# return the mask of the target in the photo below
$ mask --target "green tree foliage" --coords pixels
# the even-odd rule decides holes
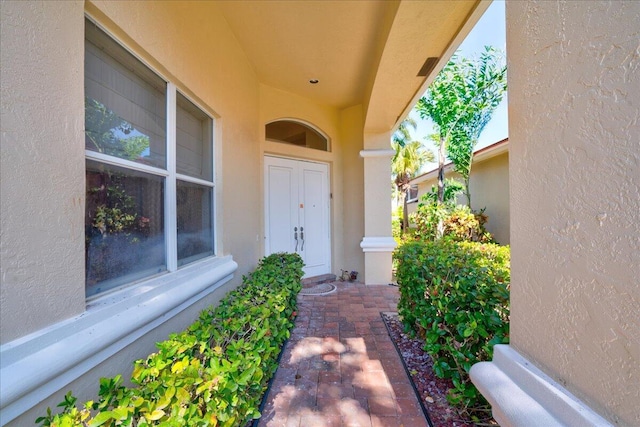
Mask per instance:
[[[419,101],[416,108],[422,119],[428,118],[434,123],[437,134],[436,138],[439,149],[438,201],[442,203],[444,195],[444,156],[448,157],[454,165],[454,170],[463,177],[468,207],[471,203],[469,188],[469,180],[474,148],[481,133],[499,104],[506,90],[506,67],[503,56],[499,51],[492,47],[487,46],[476,61],[454,55],[448,63],[438,75],[425,94]]]
[[[140,157],[144,151],[148,149],[150,145],[150,140],[148,136],[140,134],[136,135],[129,135],[136,130],[131,124],[124,120],[103,104],[93,99],[87,97],[85,100],[85,133],[87,142],[95,151],[134,161]]]
[[[421,142],[412,140],[409,128],[417,129],[415,120],[411,118],[406,118],[399,126],[392,138],[392,146],[395,152],[392,162],[392,178],[397,190],[403,209],[401,228],[401,234],[408,228],[407,196],[410,186],[410,182],[417,174],[426,162],[433,161],[434,157],[433,153],[425,148]]]

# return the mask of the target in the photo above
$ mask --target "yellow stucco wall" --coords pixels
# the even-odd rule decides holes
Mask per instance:
[[[509,154],[506,152],[497,156],[473,165],[470,181],[471,204],[474,211],[486,208],[485,213],[489,218],[486,228],[494,237],[498,243],[508,245],[510,241],[509,189]]]
[[[509,78],[509,110],[511,185],[511,345],[592,408],[616,425],[640,426],[640,224],[640,152],[638,118],[640,107],[640,83],[638,43],[640,35],[640,3],[635,1],[583,2],[512,1],[507,3],[506,11]]]
[[[3,131],[8,131],[2,145],[2,191],[3,269],[7,285],[2,285],[1,338],[5,342],[81,312],[84,308],[84,155],[83,114],[84,3],[8,2],[2,5],[3,102],[11,103],[11,109],[3,113]],[[88,13],[137,55],[166,77],[177,83],[179,88],[199,101],[218,117],[216,125],[216,165],[218,217],[218,247],[221,254],[233,254],[243,274],[255,265],[261,249],[256,235],[260,228],[261,209],[259,197],[247,197],[234,186],[237,170],[243,170],[243,180],[250,183],[258,195],[261,176],[258,119],[259,85],[252,68],[212,2],[193,2],[188,9],[175,2],[107,2],[86,3]],[[190,32],[181,31],[182,25],[190,27]],[[39,99],[38,103],[23,101]]]
[[[364,255],[359,243],[364,235],[364,191],[364,161],[359,154],[363,147],[363,128],[364,124],[363,109],[360,104],[342,111],[340,117],[341,138],[343,142],[342,152],[344,157],[342,161],[343,167],[343,209],[342,213],[343,219],[343,243],[344,257],[341,263],[335,265],[337,274],[340,269],[359,272],[359,281],[364,279]]]
[[[3,2],[1,6],[1,41],[2,137],[0,161],[0,263],[2,284],[0,288],[0,339],[4,343],[82,312],[85,306],[84,287],[84,91],[83,87],[84,23],[83,1],[56,3]]]

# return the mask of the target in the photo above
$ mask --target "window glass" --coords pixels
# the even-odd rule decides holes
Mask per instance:
[[[86,210],[85,225],[86,247],[86,273],[87,297],[112,288],[165,270],[164,215],[163,209],[164,189],[164,178],[115,166],[108,165],[88,160],[86,167]]]
[[[187,263],[213,254],[213,233],[212,206],[213,188],[179,180],[177,180],[177,213],[178,265],[182,265]]]
[[[162,168],[166,168],[166,83],[132,55],[88,20],[86,26],[85,61],[85,149],[116,157]]]
[[[150,277],[161,272],[174,272],[178,267],[214,254],[213,119],[178,91],[173,83],[165,81],[89,20],[86,21],[85,60],[86,208],[85,226],[86,295],[90,296]],[[176,164],[175,170],[166,166]],[[167,135],[176,135],[175,141]]]
[[[177,131],[177,172],[183,174],[209,181],[213,180],[212,155],[212,119],[203,112],[183,95],[179,93],[177,95],[177,115],[176,119]]]
[[[325,151],[329,151],[329,146],[327,138],[314,129],[300,123],[288,120],[281,120],[276,122],[268,123],[265,128],[266,139],[271,141],[295,145]]]

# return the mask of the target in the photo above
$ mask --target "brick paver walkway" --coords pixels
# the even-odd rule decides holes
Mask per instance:
[[[373,427],[384,426],[427,427],[426,421],[412,387],[380,315],[380,311],[396,311],[399,290],[392,286],[367,286],[360,284],[336,282],[337,291],[328,295],[298,296],[298,315],[295,327],[283,353],[280,365],[271,387],[259,426],[314,427],[352,426]]]

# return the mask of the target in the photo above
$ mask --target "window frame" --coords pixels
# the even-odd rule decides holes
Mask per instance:
[[[406,199],[407,197],[407,203],[414,203],[419,201],[419,186],[416,184],[412,184],[407,190]],[[415,197],[411,197],[411,195],[415,190]]]
[[[85,171],[87,160],[120,167],[164,178],[164,242],[166,271],[159,273],[160,275],[169,274],[206,260],[215,259],[218,255],[217,211],[216,178],[217,174],[216,161],[216,152],[217,116],[208,108],[188,93],[187,88],[179,88],[177,84],[139,55],[89,14],[85,14],[85,26],[89,22],[94,25],[113,41],[130,54],[143,65],[166,83],[166,119],[165,128],[166,138],[165,143],[166,169],[129,160],[90,150],[85,148]],[[211,188],[211,204],[212,250],[213,254],[179,266],[178,260],[177,205],[177,180]],[[211,120],[211,131],[209,136],[211,140],[211,181],[182,174],[177,172],[177,101],[178,93],[190,102]],[[153,274],[131,282],[125,283],[87,297],[88,302],[98,298],[157,276],[159,274]],[[83,41],[87,43],[86,32]],[[82,71],[85,79],[86,69]],[[118,60],[121,65],[127,65],[122,63]]]

